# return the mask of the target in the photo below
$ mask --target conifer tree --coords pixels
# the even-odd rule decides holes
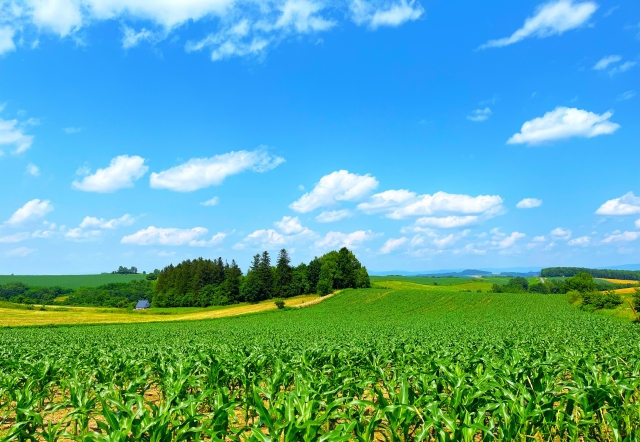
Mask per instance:
[[[284,298],[294,296],[292,288],[293,276],[293,269],[290,264],[290,258],[286,249],[282,249],[279,253],[276,266],[275,279],[275,296]]]

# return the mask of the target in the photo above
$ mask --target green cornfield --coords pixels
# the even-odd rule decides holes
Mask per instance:
[[[0,329],[0,440],[149,441],[634,441],[640,438],[640,327],[576,309],[560,295],[466,293],[418,289],[413,288],[347,290],[311,308],[278,310],[249,316],[198,322]]]

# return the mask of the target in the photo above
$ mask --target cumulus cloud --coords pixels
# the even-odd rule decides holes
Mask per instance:
[[[597,209],[596,214],[600,215],[615,216],[620,216],[640,214],[640,197],[636,197],[633,192],[628,192],[628,193],[618,198],[608,200]]]
[[[121,243],[126,244],[145,246],[155,245],[170,246],[209,246],[217,244],[225,238],[226,234],[222,233],[218,233],[209,240],[202,238],[208,233],[208,229],[201,227],[197,227],[189,229],[169,228],[158,228],[154,226],[150,226],[135,233],[122,238]]]
[[[322,212],[315,218],[317,222],[326,223],[336,222],[345,218],[352,216],[352,211],[345,209],[341,210],[327,211]]]
[[[276,222],[275,225],[279,230],[286,234],[292,234],[299,233],[305,230],[300,221],[298,217],[283,216],[282,220]]]
[[[606,56],[604,57],[595,64],[592,69],[595,70],[604,70],[611,64],[616,63],[622,60],[622,57],[619,55],[609,55],[611,56]]]
[[[366,25],[373,29],[380,27],[396,27],[406,22],[418,20],[424,13],[423,7],[418,2],[402,0],[384,5],[378,5],[373,2],[361,0],[353,0],[350,5],[353,19],[357,24]]]
[[[189,192],[208,187],[221,184],[229,176],[249,170],[260,173],[270,171],[285,161],[283,158],[270,155],[264,148],[253,151],[233,151],[229,153],[214,156],[210,158],[200,158],[192,159],[183,164],[158,173],[152,173],[150,183],[152,188],[165,189],[182,192]]]
[[[612,134],[621,126],[608,120],[614,115],[610,110],[602,115],[574,108],[559,107],[552,111],[547,112],[544,116],[525,122],[521,128],[521,132],[513,135],[506,143],[511,144],[523,144],[534,145],[576,137],[583,137],[590,138],[601,135]]]
[[[297,212],[306,213],[321,207],[331,206],[341,201],[354,201],[362,199],[378,186],[378,181],[372,175],[360,175],[351,173],[345,170],[340,170],[324,176],[320,180],[315,186],[313,190],[305,194],[298,200],[291,204],[290,208]]]
[[[550,232],[551,236],[555,239],[568,240],[572,235],[572,230],[564,228],[558,227]]]
[[[636,228],[640,229],[640,219],[636,220],[635,224]]]
[[[16,211],[5,223],[9,225],[18,225],[22,223],[43,217],[55,209],[49,200],[42,201],[39,199],[33,199],[25,204],[25,205]]]
[[[384,254],[388,254],[390,253],[407,242],[407,238],[405,237],[395,239],[393,238],[388,239],[381,248],[379,252],[379,253]]]
[[[514,32],[511,36],[499,39],[489,41],[485,44],[481,45],[479,49],[508,46],[530,37],[544,38],[555,35],[560,35],[567,31],[578,28],[586,24],[598,7],[597,3],[590,1],[573,3],[573,0],[559,0],[545,3],[537,7],[533,16],[526,19],[523,27]]]
[[[90,228],[113,229],[124,226],[129,226],[133,224],[136,219],[129,214],[126,214],[121,217],[109,220],[105,220],[104,218],[99,218],[87,216],[84,218],[80,225],[80,228]]]
[[[81,181],[74,181],[71,186],[77,190],[88,192],[111,193],[124,188],[130,188],[134,186],[134,182],[141,178],[147,172],[148,168],[145,164],[145,159],[138,156],[133,156],[123,155],[112,159],[109,166],[103,169],[99,169],[94,173],[84,177]]]
[[[339,248],[346,247],[350,249],[356,249],[364,242],[371,240],[377,236],[370,230],[365,231],[361,230],[350,233],[345,233],[333,231],[326,234],[325,237],[319,240],[315,244],[315,246],[322,249],[333,248]]]
[[[502,208],[502,197],[495,195],[481,195],[474,197],[467,195],[438,192],[432,195],[427,194],[421,195],[405,190],[390,190],[372,196],[369,201],[359,204],[358,209],[368,214],[383,212],[391,219],[401,219],[414,216],[428,216],[436,214],[481,214],[489,216],[499,213]],[[449,221],[456,221],[452,217]],[[465,221],[471,221],[468,217]]]
[[[467,119],[474,122],[479,122],[486,121],[492,114],[491,108],[487,107],[483,109],[477,109],[473,111],[471,115],[467,116]]]
[[[607,236],[603,241],[603,243],[624,242],[629,242],[637,240],[640,236],[640,232],[630,231],[626,231],[622,233],[613,233]]]
[[[25,247],[21,247],[14,249],[7,252],[6,255],[8,257],[26,257],[36,252],[38,250],[34,249]]]
[[[7,120],[0,118],[0,146],[11,146],[15,149],[11,152],[17,155],[28,150],[32,145],[34,137],[31,135],[26,135],[24,132],[25,128],[28,124],[28,122],[24,122],[20,123],[17,119]]]
[[[516,207],[522,209],[530,209],[539,207],[543,204],[542,200],[535,198],[526,198],[517,203]]]
[[[522,238],[527,236],[523,233],[515,231],[509,235],[500,240],[494,241],[494,245],[501,249],[505,249],[514,246],[517,241]]]
[[[201,205],[209,207],[217,206],[219,203],[219,197],[214,197],[206,201],[200,203]]]
[[[571,240],[566,243],[570,246],[581,246],[583,247],[589,245],[591,241],[591,237],[587,236],[583,236]]]

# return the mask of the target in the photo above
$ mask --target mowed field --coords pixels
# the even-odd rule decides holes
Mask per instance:
[[[97,274],[95,275],[0,275],[0,285],[12,282],[21,282],[29,286],[48,287],[52,287],[56,286],[73,289],[81,287],[95,287],[110,283],[127,283],[133,280],[138,280],[145,279],[146,275],[139,274],[135,275],[105,274]]]
[[[310,308],[277,310],[214,320],[40,328],[0,328],[0,440],[48,440],[98,440],[391,441],[582,441],[635,441],[640,433],[640,329],[638,325],[582,311],[568,304],[564,295],[470,293],[398,281],[387,281],[379,288],[344,291]]]
[[[200,320],[242,315],[276,309],[275,303],[271,300],[255,304],[240,304],[229,306],[202,308],[153,308],[141,311],[134,311],[114,308],[88,307],[55,307],[47,306],[43,309],[39,306],[27,309],[26,306],[14,305],[7,303],[0,303],[0,327],[42,326],[49,325],[96,324],[158,322]],[[289,307],[299,307],[318,300],[318,295],[308,295],[287,299],[284,304]]]

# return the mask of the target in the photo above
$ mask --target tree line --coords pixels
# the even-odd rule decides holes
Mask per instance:
[[[154,293],[152,282],[147,280],[135,280],[127,283],[110,283],[95,287],[82,287],[75,289],[56,287],[43,287],[29,286],[20,282],[14,282],[0,285],[0,299],[15,303],[28,304],[90,306],[132,308],[139,299],[151,299]]]
[[[213,260],[200,258],[165,267],[157,276],[153,301],[154,307],[172,307],[225,305],[241,302],[256,302],[276,298],[286,298],[303,294],[316,293],[324,296],[336,290],[347,288],[362,288],[371,287],[368,272],[351,251],[346,248],[337,251],[333,251],[311,261],[292,267],[290,256],[284,248],[279,253],[273,266],[268,251],[255,255],[245,276],[234,259],[230,264],[220,258]]]
[[[507,285],[493,284],[490,292],[497,293],[519,293],[564,294],[573,291],[581,293],[594,293],[608,291],[613,289],[630,287],[632,285],[622,284],[615,284],[607,281],[595,280],[592,275],[582,272],[564,280],[560,279],[544,279],[544,281],[536,282],[531,285],[525,277],[517,277],[510,279]]]
[[[585,273],[597,278],[628,280],[636,281],[640,280],[640,271],[619,270],[601,269],[594,269],[574,267],[553,267],[551,268],[546,268],[541,270],[541,277],[572,277],[577,275],[580,273]]]

